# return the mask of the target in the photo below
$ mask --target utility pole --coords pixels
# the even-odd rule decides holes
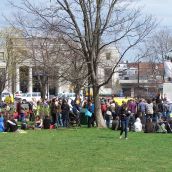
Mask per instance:
[[[140,81],[139,82],[140,72],[140,67],[139,63],[140,63],[138,59],[138,89],[139,87],[139,83]]]
[[[137,85],[137,90],[138,88],[137,94],[137,98],[139,95],[140,85],[139,87],[140,82],[139,77],[140,79],[140,62],[138,58],[138,64],[137,62],[138,68],[138,73],[137,80],[138,78]]]

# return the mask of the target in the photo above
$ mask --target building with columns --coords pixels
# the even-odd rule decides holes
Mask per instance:
[[[32,70],[33,66],[28,62],[24,62],[24,69],[25,67],[24,72],[25,76],[23,77],[22,78],[23,73],[21,71],[23,66],[21,65],[16,65],[16,90],[15,90],[16,92],[19,91],[32,93],[33,91],[33,74]]]
[[[56,95],[58,93],[66,92],[70,92],[72,91],[70,82],[62,82],[59,78],[58,80],[53,78],[48,77],[42,70],[38,72],[37,68],[38,68],[40,62],[40,67],[42,62],[40,59],[39,63],[35,65],[35,62],[37,59],[34,61],[28,58],[23,57],[23,55],[17,54],[13,63],[5,61],[5,56],[7,56],[7,50],[2,48],[1,53],[2,59],[0,59],[0,65],[1,65],[5,68],[6,64],[13,64],[8,66],[10,69],[12,65],[14,67],[13,68],[7,71],[6,74],[6,81],[5,90],[11,93],[14,93],[18,91],[22,91],[23,93],[30,92],[28,93],[36,92],[40,92],[40,85],[38,81],[39,79],[43,77],[47,79],[46,90],[46,94]],[[119,56],[117,51],[115,47],[110,47],[108,48],[107,48],[102,51],[98,69],[99,79],[100,83],[104,82],[107,78],[109,74],[109,73],[115,65],[119,59]],[[118,74],[116,73],[115,73],[109,83],[103,86],[100,90],[100,94],[103,95],[109,95],[114,94],[115,88],[115,84],[118,78]],[[27,49],[24,41],[23,41],[21,45],[17,45],[21,43],[20,42],[19,40],[15,45],[15,42],[12,44],[14,48],[16,47],[20,47],[20,52],[23,47],[23,50],[30,51],[32,50],[31,43],[33,43],[28,41],[27,39],[26,43],[29,44],[29,49],[27,46]],[[38,59],[41,53],[39,52],[36,52],[37,56]],[[53,69],[49,69],[47,70],[51,70]]]
[[[5,83],[6,85],[6,77],[5,73],[6,69],[6,63],[4,59],[4,52],[1,48],[0,51],[0,89],[2,93],[4,86],[6,87],[7,86],[3,84]]]
[[[5,89],[4,90],[8,92],[12,93],[14,89],[14,92],[22,91],[23,92],[31,92],[29,93],[33,92],[33,81],[32,66],[26,66],[26,63],[24,67],[24,68],[28,70],[27,71],[28,73],[24,72],[26,73],[26,75],[23,79],[23,77],[21,77],[21,71],[23,67],[24,66],[18,65],[16,65],[16,67],[14,71],[13,70],[14,75],[12,75],[16,78],[12,79],[10,76],[8,71],[5,72],[6,76],[5,83],[6,81],[5,85]],[[6,63],[1,61],[0,62],[0,68],[5,70],[6,66]],[[13,82],[15,83],[12,83]],[[15,88],[12,88],[13,87]]]

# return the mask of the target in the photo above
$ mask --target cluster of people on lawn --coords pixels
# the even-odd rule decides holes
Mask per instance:
[[[121,105],[118,105],[115,101],[111,101],[110,103],[106,102],[102,102],[101,106],[102,112],[106,121],[107,126],[110,127],[110,121],[112,118],[112,129],[115,130],[121,129],[121,135],[120,133],[121,137],[124,130],[125,132],[125,138],[127,138],[127,135],[128,131],[132,131],[139,132],[143,131],[146,133],[172,133],[172,102],[166,99],[166,98],[162,100],[158,97],[155,99],[131,99],[126,102],[123,101]]]
[[[54,98],[50,100],[38,101],[37,103],[33,98],[33,101],[27,102],[25,100],[17,99],[14,103],[10,103],[0,102],[0,132],[6,131],[12,132],[17,130],[19,125],[21,126],[21,129],[37,128],[40,129],[51,129],[60,127],[81,126],[81,122],[82,118],[86,118],[88,127],[92,127],[96,126],[96,118],[94,114],[94,101],[92,100],[84,99],[82,102],[79,97],[74,100],[69,99],[69,100],[58,98]],[[155,132],[162,133],[172,133],[172,103],[166,99],[160,99],[159,97],[155,99],[128,99],[119,103],[113,98],[100,98],[102,115],[105,121],[108,128],[112,128],[114,130],[121,130],[121,136],[125,131],[125,138],[127,138],[128,131],[132,131],[139,132],[143,131],[147,133]]]
[[[33,101],[28,102],[25,100],[18,99],[13,103],[9,103],[1,101],[0,106],[0,131],[12,132],[17,130],[19,125],[20,127],[21,125],[21,129],[52,129],[58,127],[69,127],[69,126],[74,124],[75,122],[79,127],[80,125],[80,100],[73,101],[71,100],[53,98],[53,99],[49,100],[45,99],[44,101],[38,101],[36,102],[33,98]],[[7,127],[9,123],[10,127]]]
[[[101,101],[101,108],[102,114],[108,128],[112,128],[112,130],[121,130],[121,132],[126,131],[132,131],[139,132],[143,131],[146,133],[151,133],[155,132],[162,133],[172,133],[172,102],[166,99],[167,98],[161,99],[158,96],[157,98],[149,99],[126,99],[126,100],[119,103],[112,98],[113,99],[108,99],[102,98]],[[92,114],[92,116],[88,116],[88,127],[94,126],[96,124],[95,122],[94,109],[94,105],[92,102],[88,102],[90,103],[85,102],[86,106],[88,103],[88,109]]]

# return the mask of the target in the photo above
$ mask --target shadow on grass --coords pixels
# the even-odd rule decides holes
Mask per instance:
[[[114,139],[115,137],[116,136],[112,137],[114,136],[97,136],[98,139]]]

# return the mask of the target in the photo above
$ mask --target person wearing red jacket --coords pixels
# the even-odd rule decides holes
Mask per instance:
[[[106,112],[107,110],[107,106],[105,102],[102,102],[101,105],[101,109],[104,120],[105,118]]]

